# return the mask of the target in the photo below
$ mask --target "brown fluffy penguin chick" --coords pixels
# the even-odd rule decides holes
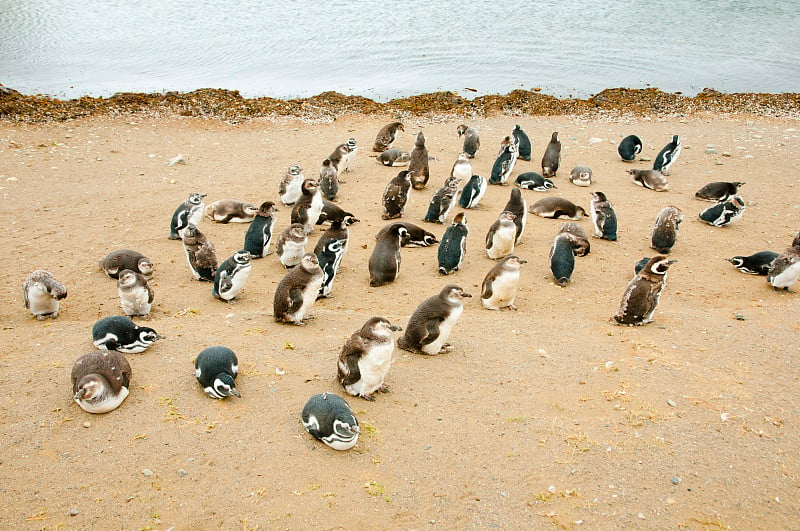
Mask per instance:
[[[115,351],[102,350],[88,353],[77,359],[71,371],[71,375],[73,398],[80,407],[90,413],[105,413],[117,408],[129,394],[129,387],[132,371],[129,363],[122,353]]]
[[[528,262],[515,255],[508,255],[496,264],[487,274],[483,280],[481,294],[481,302],[484,308],[492,310],[499,310],[505,308],[516,310],[515,301],[520,274],[520,265]]]
[[[278,285],[274,296],[273,307],[273,313],[275,321],[300,325],[306,325],[306,320],[314,318],[308,313],[316,300],[324,278],[323,272],[319,265],[317,256],[313,253],[306,253],[298,265],[286,273]]]
[[[400,131],[404,131],[404,125],[400,122],[393,122],[382,127],[377,134],[373,148],[373,151],[378,152],[382,152],[392,147],[398,136]]]
[[[27,276],[23,284],[23,298],[25,306],[38,320],[43,320],[49,317],[54,319],[59,315],[60,301],[68,296],[66,287],[57,280],[51,272],[43,270],[35,270]]]
[[[364,324],[361,329],[353,333],[343,347],[339,357],[337,367],[338,380],[347,392],[354,396],[359,396],[370,401],[374,400],[372,393],[376,391],[387,392],[389,388],[385,387],[385,378],[392,364],[395,344],[392,332],[402,330],[399,326],[392,325],[388,320],[382,317],[373,317]]]
[[[451,284],[444,287],[439,293],[423,301],[416,309],[410,318],[403,335],[398,341],[398,346],[405,350],[433,355],[452,350],[452,346],[447,341],[455,325],[463,312],[463,297],[472,297],[459,286]]]
[[[643,325],[652,322],[654,312],[659,302],[661,294],[666,284],[667,272],[671,264],[677,262],[663,255],[657,255],[649,259],[647,263],[634,277],[629,283],[625,291],[619,308],[613,318],[616,322],[622,325],[633,326]]]

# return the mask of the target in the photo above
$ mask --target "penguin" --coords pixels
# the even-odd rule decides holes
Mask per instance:
[[[559,234],[564,233],[569,234],[575,256],[580,257],[587,255],[590,251],[590,243],[583,228],[575,222],[570,221],[563,224],[559,230]]]
[[[377,157],[377,161],[386,166],[405,166],[409,165],[411,158],[411,153],[396,148],[392,148],[380,153]]]
[[[374,287],[386,285],[394,281],[399,273],[401,258],[400,248],[402,239],[406,236],[407,230],[403,224],[395,223],[378,239],[369,259],[368,266],[370,277],[370,286]]]
[[[343,167],[340,171],[348,172],[355,161],[355,157],[358,150],[357,142],[356,139],[351,137],[348,140],[346,144],[348,151]],[[337,165],[337,170],[340,169]]]
[[[526,225],[528,209],[527,208],[527,201],[522,194],[520,189],[512,187],[509,199],[503,209],[505,211],[509,211],[515,215],[514,221],[516,228],[515,244],[520,244],[522,235]]]
[[[591,169],[586,166],[575,166],[570,173],[569,179],[571,183],[577,186],[586,187],[590,186],[592,183],[593,174]]]
[[[242,397],[235,385],[235,380],[238,374],[238,359],[234,351],[224,346],[212,346],[201,351],[197,356],[194,363],[196,379],[209,397],[216,399],[223,399],[230,396]]]
[[[59,315],[60,301],[67,297],[67,290],[65,286],[57,280],[51,272],[39,269],[34,271],[28,275],[22,285],[23,291],[23,298],[26,309],[39,320],[44,320],[48,317],[55,319]]]
[[[372,394],[377,391],[386,393],[388,389],[385,384],[385,379],[392,364],[395,344],[392,332],[403,330],[398,326],[393,325],[384,317],[372,317],[358,331],[354,332],[342,348],[337,365],[337,374],[338,380],[348,394],[361,397],[369,401],[376,400]]]
[[[421,130],[416,137],[415,143],[410,155],[408,170],[411,176],[411,182],[414,189],[419,190],[424,189],[430,177],[428,151],[425,142],[425,138]]]
[[[129,269],[137,271],[145,276],[148,280],[152,278],[154,271],[154,265],[151,260],[139,252],[129,249],[120,249],[111,252],[99,261],[100,268],[111,278],[117,279],[119,272],[125,269]]]
[[[323,205],[322,210],[316,222],[317,225],[321,225],[327,222],[332,223],[338,222],[348,226],[360,221],[355,215],[350,212],[346,211],[334,203],[326,199],[322,200]]]
[[[787,248],[782,254],[773,260],[767,275],[767,282],[776,290],[784,290],[792,293],[791,286],[797,282],[800,277],[800,232],[794,239],[791,247]]]
[[[562,217],[576,221],[587,215],[585,209],[573,203],[566,199],[558,197],[550,196],[542,199],[533,204],[530,209],[530,212],[541,217],[556,219]]]
[[[404,170],[398,173],[394,178],[390,180],[385,189],[382,202],[383,206],[383,210],[382,219],[387,220],[398,218],[403,216],[406,205],[407,205],[411,188],[411,176],[408,171]]]
[[[305,253],[305,247],[308,241],[308,236],[304,229],[303,225],[299,223],[294,223],[286,228],[279,234],[276,246],[276,252],[280,261],[287,269],[294,267],[299,264]]]
[[[291,165],[286,171],[281,181],[279,188],[279,195],[282,203],[287,206],[294,205],[301,195],[301,189],[305,179],[302,168],[298,165]]]
[[[531,160],[531,144],[529,138],[519,125],[516,125],[512,133],[513,138],[517,148],[518,157],[520,160],[529,161]]]
[[[330,159],[325,159],[321,165],[319,182],[320,190],[325,200],[334,201],[339,191],[339,182],[337,170],[334,166]]]
[[[478,131],[474,128],[462,124],[457,127],[457,131],[459,138],[463,136],[464,137],[462,150],[470,159],[474,158],[480,146],[480,140]]]
[[[515,183],[519,188],[542,192],[545,192],[551,189],[556,189],[557,187],[552,180],[545,178],[540,174],[536,172],[526,172],[521,174],[516,178]]]
[[[456,202],[456,198],[458,191],[458,181],[450,176],[446,181],[443,187],[437,190],[432,197],[424,220],[429,222],[438,223],[444,223],[453,207]]]
[[[467,238],[469,230],[467,224],[466,216],[464,212],[459,212],[454,218],[453,222],[445,231],[442,237],[438,250],[438,272],[443,275],[448,275],[459,269],[466,253],[466,248]]]
[[[591,218],[594,226],[594,237],[601,239],[605,239],[611,241],[617,241],[617,217],[612,205],[607,199],[603,192],[597,191],[592,193],[592,199],[590,205]]]
[[[561,143],[558,137],[558,132],[553,132],[542,159],[542,173],[545,178],[555,177],[560,164],[561,152]]]
[[[305,429],[316,439],[336,450],[343,451],[348,450],[355,446],[360,432],[358,422],[349,405],[344,399],[332,393],[314,394],[306,403],[301,414],[301,420]]]
[[[332,290],[334,278],[338,271],[339,265],[345,252],[345,247],[347,243],[347,239],[329,239],[321,248],[319,251],[315,251],[319,265],[323,273],[323,280],[318,293],[318,298],[330,297]]]
[[[357,149],[357,143],[355,138],[350,138],[347,142],[337,146],[328,158],[339,175],[344,172],[349,171],[350,166],[354,160]]]
[[[468,298],[473,295],[465,292],[460,286],[449,284],[442,289],[439,293],[424,300],[415,310],[410,318],[403,335],[398,339],[398,347],[408,351],[431,355],[451,351],[452,347],[447,341],[455,325],[463,312],[463,298]]]
[[[154,297],[154,293],[145,277],[139,273],[129,270],[123,270],[119,275],[117,285],[121,306],[126,315],[131,316],[145,316],[149,315]]]
[[[513,135],[508,135],[501,140],[498,153],[498,157],[503,154],[506,150],[508,146],[514,145],[516,148],[516,144],[513,138]]]
[[[319,265],[316,255],[312,253],[306,253],[303,257],[298,266],[288,271],[280,281],[275,292],[273,303],[273,315],[276,322],[290,323],[300,326],[306,325],[306,321],[314,317],[308,313],[316,299],[323,281],[324,275]]]
[[[521,265],[528,262],[515,255],[508,255],[494,265],[484,278],[481,290],[481,303],[484,308],[492,310],[499,310],[506,308],[516,311],[515,299],[520,276]]]
[[[647,256],[649,257],[644,257],[638,261],[637,262],[634,266],[634,276],[640,272],[646,266],[649,261],[651,257]]]
[[[485,240],[485,246],[487,254],[491,259],[497,260],[513,253],[515,244],[517,227],[514,222],[516,215],[509,211],[502,211],[498,218],[490,227]]]
[[[407,231],[406,235],[401,240],[401,246],[404,247],[406,246],[427,247],[440,242],[434,234],[414,224],[407,222],[399,222],[405,227]],[[394,224],[389,224],[382,228],[376,235],[376,240],[380,239],[384,233],[391,229]]]
[[[644,267],[634,277],[629,283],[624,293],[620,306],[613,318],[619,325],[638,326],[652,322],[654,312],[659,302],[661,294],[666,284],[667,274],[669,267],[676,262],[663,255],[657,255],[650,258]]]
[[[622,161],[628,162],[635,161],[636,157],[642,150],[642,143],[638,136],[634,135],[629,135],[622,139],[622,140],[618,146],[618,153]]]
[[[399,132],[404,131],[404,125],[400,122],[392,122],[382,127],[377,134],[373,148],[373,151],[377,152],[381,152],[391,148],[399,135]]]
[[[218,262],[213,244],[207,238],[194,224],[190,224],[183,233],[183,245],[186,253],[189,266],[193,276],[196,280],[207,281],[213,281]]]
[[[343,253],[347,252],[349,241],[349,230],[346,224],[340,221],[334,221],[323,233],[318,240],[313,252],[319,258],[325,246],[332,240],[340,240],[342,243]],[[338,270],[338,262],[337,264],[337,272]]]
[[[740,187],[746,183],[741,182],[712,182],[707,184],[695,193],[695,198],[702,200],[716,202],[723,202],[730,199],[736,195]]]
[[[249,276],[251,269],[251,257],[249,252],[245,250],[239,250],[220,264],[215,273],[212,294],[214,297],[228,302],[237,297],[243,288]]]
[[[502,153],[496,158],[491,171],[491,176],[489,180],[489,184],[506,185],[509,177],[513,169],[518,156],[517,152],[517,148],[515,144],[511,143],[506,145]]]
[[[632,176],[633,182],[638,185],[658,192],[669,191],[669,184],[665,176],[656,170],[645,170],[633,169],[626,172]]]
[[[302,223],[307,234],[312,232],[319,218],[324,206],[324,201],[321,193],[319,189],[319,183],[313,179],[305,179],[302,185],[300,198],[296,202],[292,212],[291,223]],[[308,205],[307,209],[302,205]]]
[[[84,411],[95,414],[106,413],[118,408],[128,395],[132,372],[129,362],[121,353],[114,351],[94,351],[83,355],[75,361],[71,373],[73,399]]]
[[[699,214],[700,219],[706,223],[713,226],[720,227],[727,226],[741,218],[746,208],[743,199],[739,196],[735,196],[726,201],[718,203],[706,209]]]
[[[183,230],[190,224],[199,225],[203,215],[205,205],[202,200],[207,195],[198,193],[191,193],[185,202],[177,207],[173,214],[170,225],[169,239],[175,240],[181,239]]]
[[[271,253],[270,249],[272,241],[275,222],[275,218],[274,214],[276,211],[274,203],[270,201],[266,201],[261,204],[257,213],[254,219],[248,228],[245,236],[243,248],[250,253],[251,258],[263,258]]]
[[[681,210],[673,206],[667,206],[660,211],[653,226],[651,236],[651,247],[661,254],[668,254],[676,242],[680,223],[685,219]]]
[[[749,274],[767,276],[773,261],[781,255],[772,251],[761,251],[748,256],[742,256],[740,255],[725,259],[735,266],[741,272]]]
[[[658,171],[664,175],[669,175],[669,169],[674,163],[680,155],[682,147],[678,135],[674,135],[671,142],[666,145],[658,154],[653,165],[653,170]]]
[[[231,222],[238,223],[250,223],[258,212],[256,205],[233,199],[216,200],[205,207],[205,216],[214,221],[224,224]]]
[[[459,204],[463,209],[477,208],[487,189],[487,182],[485,178],[476,174],[471,176],[467,183],[462,190],[459,200]]]
[[[469,158],[465,152],[461,152],[458,156],[451,170],[451,177],[455,178],[459,181],[468,181],[472,175],[472,167]]]
[[[120,352],[133,354],[143,352],[159,339],[165,339],[163,335],[158,334],[154,329],[147,327],[141,327],[136,324],[127,316],[109,316],[97,320],[92,328],[93,343],[96,348],[102,350],[112,350]]]
[[[575,257],[571,235],[565,232],[557,234],[554,239],[550,252],[550,269],[557,283],[563,287],[568,284],[574,271]]]

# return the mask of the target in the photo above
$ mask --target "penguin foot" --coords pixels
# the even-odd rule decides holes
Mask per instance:
[[[452,344],[448,343],[444,343],[440,349],[440,353],[450,352],[454,349],[453,348]]]
[[[375,398],[370,394],[361,394],[360,397],[368,401],[375,401]]]
[[[382,393],[388,393],[389,391],[389,387],[385,384],[378,388],[378,391]]]
[[[516,305],[512,303],[513,304],[509,304],[508,307],[510,310],[514,310],[514,311],[518,310],[517,306]]]
[[[37,320],[42,321],[46,320],[48,316],[49,315],[37,315],[36,318]]]

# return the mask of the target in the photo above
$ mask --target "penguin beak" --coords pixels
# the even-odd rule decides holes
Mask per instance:
[[[240,398],[241,398],[241,394],[240,393],[236,388],[232,388],[230,391],[232,395],[234,395]]]
[[[390,330],[395,331],[402,331],[403,329],[402,327],[395,325],[390,325],[389,328]]]
[[[73,399],[77,401],[81,400],[83,397],[83,392],[80,390],[74,394]]]
[[[462,292],[461,295],[463,297],[471,298],[472,296],[471,294],[464,292]]]
[[[166,339],[166,336],[161,334],[157,334],[157,339],[162,340],[162,339]]]
[[[523,259],[520,259],[518,260],[520,264],[524,264],[529,262],[528,261]]]
[[[672,259],[667,262],[670,265],[678,262],[678,260],[674,259]]]

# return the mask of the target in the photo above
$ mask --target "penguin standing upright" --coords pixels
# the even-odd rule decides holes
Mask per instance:
[[[517,146],[512,142],[504,147],[503,151],[499,154],[494,163],[491,172],[491,176],[489,180],[489,184],[494,184],[505,185],[515,165],[517,158]]]
[[[667,206],[660,211],[653,226],[651,236],[651,247],[661,254],[668,254],[676,242],[680,223],[684,220],[683,214],[677,207],[671,206]]]
[[[305,429],[316,439],[336,450],[342,451],[350,449],[356,444],[360,431],[358,422],[349,405],[344,399],[332,393],[314,394],[306,403],[301,414],[301,420]]]
[[[158,340],[165,338],[152,328],[136,325],[128,316],[109,316],[97,320],[92,328],[93,345],[98,349],[105,350],[113,350],[125,353],[141,353]]]
[[[550,269],[557,283],[562,287],[568,284],[574,271],[575,257],[572,240],[569,233],[558,233],[554,239],[550,252]]]
[[[289,268],[295,267],[301,260],[305,253],[305,247],[308,241],[308,236],[302,224],[298,223],[294,223],[286,228],[279,234],[276,246],[276,253],[284,267]]]
[[[343,168],[336,168],[341,172],[348,172],[352,166],[355,160],[356,155],[358,148],[356,139],[351,137],[346,143],[348,151],[346,158],[343,162]]]
[[[215,273],[214,282],[212,289],[212,295],[216,298],[226,301],[230,301],[239,295],[245,284],[249,276],[251,269],[251,257],[248,251],[244,250],[239,250],[220,264]]]
[[[695,193],[695,198],[707,201],[718,202],[723,202],[729,200],[737,194],[740,187],[746,183],[741,182],[712,182],[705,185]]]
[[[517,226],[514,222],[516,215],[509,211],[502,211],[498,218],[490,227],[485,240],[485,246],[487,254],[491,259],[497,260],[513,253],[516,237]]]
[[[542,175],[547,178],[554,177],[556,174],[560,164],[561,154],[561,143],[558,137],[558,132],[553,132],[542,159]]]
[[[650,258],[646,264],[634,277],[629,283],[625,291],[619,308],[613,318],[616,322],[622,325],[633,326],[643,325],[652,322],[654,312],[660,300],[661,294],[666,284],[667,272],[671,264],[677,262],[663,255],[657,255]]]
[[[592,199],[590,205],[591,218],[594,226],[594,233],[595,237],[612,241],[617,241],[617,217],[612,205],[603,192],[597,191],[592,193]]]
[[[332,202],[337,196],[339,189],[339,182],[337,170],[330,159],[325,159],[321,165],[319,183],[321,192],[324,198]]]
[[[633,169],[626,172],[632,176],[633,182],[638,185],[658,192],[669,191],[669,184],[665,176],[661,172],[654,170],[645,170]]]
[[[181,239],[183,231],[191,224],[197,226],[201,221],[204,211],[205,206],[203,202],[205,194],[195,193],[191,193],[187,199],[180,205],[176,209],[173,214],[170,225],[169,239],[175,240]]]
[[[622,139],[622,140],[618,146],[618,153],[622,160],[627,162],[634,161],[642,149],[642,143],[638,136],[634,135],[629,135]]]
[[[392,122],[382,127],[378,132],[373,147],[373,151],[377,152],[381,152],[391,148],[399,135],[399,131],[404,131],[404,125],[400,122]]]
[[[28,275],[22,285],[23,291],[23,298],[25,306],[38,320],[43,320],[49,317],[54,319],[58,316],[60,307],[60,301],[67,297],[67,290],[65,286],[59,282],[51,272],[39,269],[34,271]]]
[[[412,185],[415,190],[420,190],[425,188],[430,176],[428,151],[426,145],[426,140],[421,130],[417,136],[412,150],[408,168]]]
[[[324,244],[319,251],[315,250],[319,265],[323,273],[323,280],[319,290],[318,297],[330,297],[332,290],[334,279],[338,271],[339,265],[344,254],[347,241],[346,239],[328,239]]]
[[[744,201],[740,196],[735,196],[726,201],[718,203],[706,209],[699,214],[700,219],[711,226],[721,227],[727,226],[741,218],[746,208]]]
[[[451,177],[455,178],[459,181],[466,181],[470,179],[472,175],[472,167],[469,158],[465,152],[461,152],[458,156],[451,170]]]
[[[792,241],[792,246],[786,249],[781,255],[774,259],[770,266],[767,276],[767,281],[774,289],[792,292],[790,288],[794,284],[800,279],[800,232]]]
[[[515,216],[513,221],[516,226],[515,246],[521,243],[521,237],[524,231],[527,221],[528,208],[527,207],[527,201],[519,188],[511,188],[510,196],[503,210],[513,213]]]
[[[72,368],[71,377],[73,397],[74,401],[85,411],[96,414],[105,413],[116,409],[125,399],[129,393],[129,388],[132,372],[129,362],[120,352],[103,350],[87,353],[77,359]]]
[[[349,240],[349,229],[347,228],[348,224],[338,220],[331,223],[330,227],[327,228],[320,237],[314,249],[314,254],[319,257],[327,243],[332,240],[339,240],[342,242],[343,254],[347,252]]]
[[[681,152],[682,146],[678,135],[674,135],[671,142],[666,145],[659,153],[656,158],[653,165],[653,170],[658,171],[664,175],[669,175],[669,168],[672,166],[679,156]]]
[[[286,273],[279,283],[275,292],[273,303],[273,315],[276,322],[290,323],[300,326],[305,325],[307,320],[314,317],[308,313],[317,298],[324,276],[315,253],[306,253],[298,265]]]
[[[442,237],[438,250],[438,272],[443,275],[448,275],[459,269],[466,253],[466,248],[467,238],[469,230],[467,224],[466,217],[464,212],[459,212],[455,217],[452,224],[446,229]]]
[[[342,348],[337,365],[337,374],[339,382],[349,394],[373,401],[372,393],[376,391],[387,392],[389,388],[385,387],[385,378],[392,364],[395,345],[392,332],[403,330],[398,326],[393,325],[384,317],[372,317],[358,331],[354,332]]]
[[[505,308],[516,310],[515,300],[520,274],[520,265],[528,262],[515,255],[508,255],[494,265],[484,278],[481,290],[481,302],[484,308],[492,310],[498,310]]]
[[[403,223],[395,223],[378,239],[369,259],[368,266],[370,277],[370,286],[376,287],[391,283],[396,279],[399,272],[401,257],[400,249],[402,240],[408,232]]]
[[[741,255],[725,259],[738,269],[744,273],[749,274],[767,276],[771,267],[773,261],[781,255],[772,251],[760,251],[748,256]]]
[[[292,211],[292,223],[302,223],[307,234],[312,232],[319,218],[324,206],[324,202],[319,187],[319,183],[313,179],[306,179],[303,183],[301,189],[301,196],[297,201]],[[303,205],[308,205],[307,209],[303,208]]]
[[[462,191],[459,200],[459,204],[463,209],[477,208],[486,191],[488,183],[484,177],[474,174],[470,178]]]
[[[208,239],[194,224],[190,224],[183,232],[182,242],[186,253],[189,266],[193,276],[196,280],[207,281],[213,281],[218,264],[214,246]]]
[[[529,138],[519,125],[516,125],[512,133],[517,149],[518,157],[520,160],[529,161],[531,160],[531,144]]]
[[[390,180],[385,189],[383,196],[383,211],[382,218],[386,220],[402,217],[409,198],[411,187],[411,176],[409,171],[403,170],[398,173],[394,178]]]
[[[279,196],[283,204],[288,206],[293,204],[300,198],[302,185],[305,180],[302,168],[298,165],[291,165],[287,170],[284,175],[279,186]]]
[[[536,172],[525,172],[517,176],[515,184],[521,188],[541,192],[545,192],[551,189],[557,188],[557,187],[552,180],[545,178],[540,174]]]
[[[398,346],[405,350],[433,355],[452,350],[452,346],[447,341],[453,329],[463,312],[463,298],[472,296],[459,286],[451,284],[446,286],[436,295],[429,297],[419,304],[411,316],[402,337],[398,339]]]
[[[261,258],[270,254],[270,248],[272,241],[275,222],[275,218],[274,214],[276,210],[273,202],[269,201],[265,201],[260,206],[256,216],[248,228],[245,236],[243,248],[250,253],[251,258]]]
[[[446,180],[444,185],[434,193],[430,202],[428,210],[424,219],[425,221],[437,223],[444,223],[456,202],[456,198],[458,191],[458,180],[451,177]]]
[[[470,158],[474,158],[478,149],[479,149],[480,145],[479,133],[476,129],[462,124],[457,127],[457,132],[459,137],[463,136],[464,138],[462,151]]]
[[[350,138],[348,141],[337,146],[328,158],[332,161],[333,166],[339,175],[344,172],[348,171],[355,158],[355,154],[357,150],[357,143],[355,138]]]
[[[100,268],[111,278],[117,279],[119,272],[125,269],[130,269],[139,272],[149,279],[153,276],[154,270],[154,265],[151,260],[139,252],[129,249],[119,249],[111,252],[99,261]]]
[[[238,358],[232,349],[222,346],[213,346],[205,349],[199,353],[195,360],[195,377],[210,398],[223,399],[229,396],[242,397],[235,385],[235,380],[238,374]]]
[[[154,293],[145,277],[139,273],[131,270],[125,270],[120,273],[117,284],[121,306],[126,315],[131,316],[145,316],[149,315],[154,297]]]

